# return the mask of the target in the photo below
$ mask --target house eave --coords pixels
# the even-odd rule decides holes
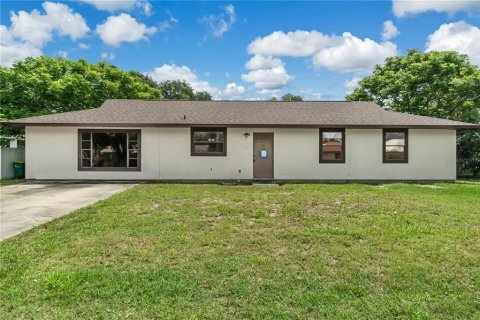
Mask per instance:
[[[376,124],[334,124],[226,124],[212,123],[208,124],[190,123],[62,123],[39,123],[19,122],[8,121],[4,122],[0,122],[0,125],[4,126],[17,127],[23,128],[28,126],[67,127],[92,128],[93,127],[109,128],[130,127],[136,128],[151,127],[212,127],[251,128],[337,128],[339,127],[351,129],[372,129],[395,128],[426,129],[447,129],[454,130],[479,129],[480,125],[469,124],[461,125],[404,125],[388,124],[384,125]]]

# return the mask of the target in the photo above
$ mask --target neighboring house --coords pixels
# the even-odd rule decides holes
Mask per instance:
[[[269,180],[283,181],[408,180],[456,180],[456,130],[480,127],[473,124],[387,111],[371,102],[281,102],[259,101],[191,101],[107,100],[100,108],[13,120],[3,124],[26,127],[26,179],[119,180],[204,181],[230,180],[234,181]]]

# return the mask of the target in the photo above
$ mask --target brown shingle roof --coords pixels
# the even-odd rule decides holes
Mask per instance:
[[[4,123],[8,125],[24,126],[37,125],[108,126],[208,126],[265,127],[327,127],[440,127],[456,129],[480,127],[480,126],[456,121],[420,116],[384,110],[372,102],[343,102],[315,101],[293,102],[251,101],[181,101],[159,100],[113,100],[107,100],[100,108],[12,120]]]

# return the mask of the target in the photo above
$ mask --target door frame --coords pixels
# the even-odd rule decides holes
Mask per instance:
[[[252,145],[252,174],[253,180],[268,181],[274,180],[275,178],[275,156],[274,154],[275,150],[274,143],[275,139],[274,137],[275,135],[273,131],[271,132],[255,132],[254,130],[253,134]],[[254,166],[253,157],[255,154],[255,134],[271,134],[272,139],[271,143],[272,165],[272,177],[270,178],[259,178],[255,177],[255,173]]]

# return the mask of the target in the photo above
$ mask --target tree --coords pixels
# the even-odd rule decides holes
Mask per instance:
[[[151,87],[158,88],[158,84],[155,80],[154,81],[150,75],[139,72],[135,70],[132,70],[128,72],[133,76],[137,77],[143,82],[147,85]]]
[[[385,65],[377,65],[372,75],[366,77],[359,82],[359,87],[347,96],[347,100],[371,100],[383,107],[391,110],[415,114],[470,122],[479,120],[480,90],[480,69],[469,62],[467,56],[450,51],[422,53],[416,50],[410,50],[406,56],[387,58]]]
[[[162,92],[165,99],[174,100],[212,100],[212,95],[206,91],[199,91],[195,92],[192,87],[187,81],[183,80],[166,80],[157,85]]]
[[[212,100],[212,97],[208,92],[204,91],[198,91],[196,92],[195,93],[195,100]]]
[[[410,50],[406,56],[387,58],[384,65],[377,65],[372,75],[366,77],[359,82],[359,87],[346,97],[347,100],[362,101],[374,101],[384,108],[414,114],[475,123],[480,123],[480,71],[478,67],[470,63],[467,56],[451,51],[422,53],[417,50]],[[478,159],[480,165],[480,144],[479,131],[459,132],[457,141],[459,158]]]
[[[274,96],[273,96],[269,99],[267,100],[269,101],[278,101],[278,98]]]
[[[162,93],[165,99],[178,100],[195,100],[195,94],[193,89],[189,83],[184,80],[168,80],[161,82],[158,86]]]
[[[81,110],[99,107],[108,98],[129,99],[162,99],[162,93],[158,88],[147,81],[136,72],[127,72],[105,62],[94,64],[89,63],[82,59],[75,61],[69,59],[55,58],[44,56],[36,58],[28,58],[15,64],[10,68],[0,67],[0,119],[4,120],[69,111]],[[22,137],[22,129],[1,126],[0,137],[17,136]],[[6,140],[2,138],[2,145],[6,144]]]
[[[287,93],[281,97],[282,101],[287,101],[296,102],[303,101],[303,99],[302,97],[298,95],[294,95],[290,93]]]
[[[176,100],[212,100],[211,94],[205,91],[199,91],[195,92],[191,85],[187,81],[183,80],[166,80],[157,85],[161,91],[165,99]]]

